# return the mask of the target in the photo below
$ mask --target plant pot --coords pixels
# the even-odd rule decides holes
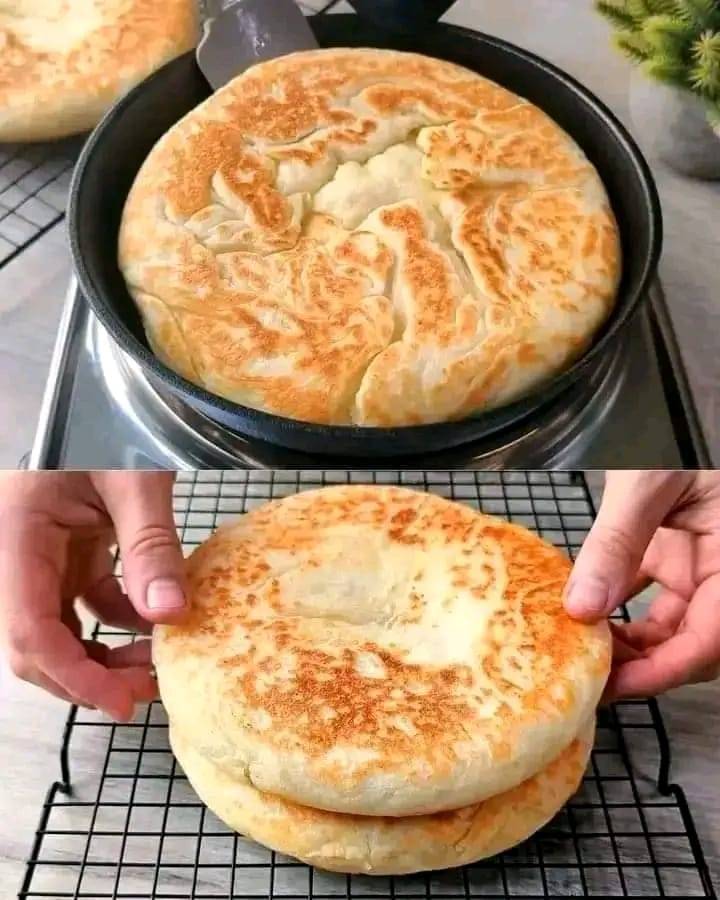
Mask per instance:
[[[720,179],[720,137],[708,122],[705,106],[700,99],[688,92],[672,86],[650,80],[638,70],[634,70],[631,75],[630,92],[630,111],[633,124],[639,138],[658,158],[677,171],[688,176],[704,179]]]

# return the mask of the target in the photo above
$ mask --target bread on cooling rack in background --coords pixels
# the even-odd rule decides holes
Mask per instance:
[[[564,614],[561,597],[571,564],[562,553],[524,529],[431,494],[393,487],[353,485],[309,491],[264,505],[219,530],[193,553],[187,566],[192,613],[184,624],[155,629],[154,660],[176,755],[202,799],[231,826],[274,848],[330,870],[389,874],[458,865],[495,853],[523,839],[552,817],[578,786],[591,748],[595,710],[610,668],[608,624],[583,625]]]
[[[198,14],[196,0],[1,0],[0,5],[0,142],[40,141],[64,137],[90,130],[119,97],[165,63],[194,46],[198,36]]]

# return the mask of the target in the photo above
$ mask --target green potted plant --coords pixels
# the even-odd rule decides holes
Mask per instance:
[[[614,26],[614,45],[636,64],[630,91],[630,112],[636,128],[660,158],[680,172],[702,178],[720,178],[720,0],[597,0],[594,7]]]

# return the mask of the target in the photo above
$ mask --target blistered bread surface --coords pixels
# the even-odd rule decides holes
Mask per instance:
[[[589,626],[572,620],[563,611],[561,594],[571,566],[567,557],[526,530],[433,495],[393,487],[345,486],[307,492],[267,504],[223,527],[193,553],[187,566],[192,613],[184,625],[156,627],[153,650],[161,694],[172,728],[192,739],[199,754],[258,789],[310,807],[352,814],[404,816],[452,809],[478,802],[521,783],[559,755],[594,712],[610,668],[607,624]]]
[[[149,342],[162,361],[189,380],[237,403],[296,419],[320,423],[396,426],[456,419],[515,399],[580,356],[613,307],[620,267],[618,232],[599,174],[571,138],[537,107],[474,73],[439,59],[374,49],[332,49],[295,54],[258,65],[231,82],[170,129],[149,154],[129,194],[120,232],[120,266],[143,318]]]
[[[196,0],[23,0],[0,0],[0,141],[35,141],[61,137],[89,130],[121,95],[156,69],[195,44],[199,32]]]
[[[376,816],[354,816],[303,807],[257,790],[244,778],[230,776],[225,770],[197,752],[192,741],[171,728],[170,735],[173,751],[200,798],[226,825],[270,848],[314,866],[332,871],[378,875],[404,874],[469,864],[500,853],[526,839],[550,820],[576,791],[586,768],[594,737],[594,719],[590,720],[575,739],[545,768],[520,784],[477,805],[432,815],[395,818]]]

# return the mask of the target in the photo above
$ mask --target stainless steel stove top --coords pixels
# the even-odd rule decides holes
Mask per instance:
[[[383,461],[375,458],[363,460],[309,455],[276,447],[228,431],[153,385],[134,362],[124,355],[95,319],[73,281],[69,288],[37,434],[28,462],[32,468],[212,468],[253,467],[313,469],[332,465],[383,468]],[[702,466],[710,463],[670,327],[661,291],[658,285],[614,352],[581,384],[542,414],[487,441],[433,454],[385,461],[390,467],[493,468],[570,468],[574,469]]]

